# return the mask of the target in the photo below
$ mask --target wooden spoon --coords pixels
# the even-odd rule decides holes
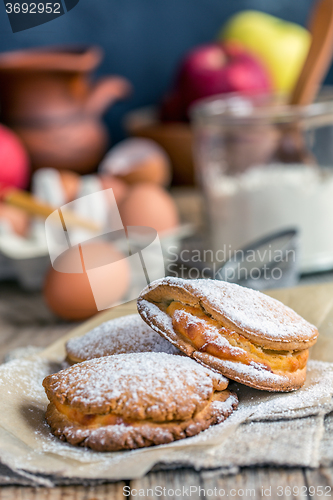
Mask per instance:
[[[30,215],[40,217],[45,219],[55,211],[57,208],[46,203],[41,202],[35,198],[30,193],[11,187],[0,187],[0,199],[6,203],[18,207]],[[82,217],[71,211],[63,211],[63,216],[65,215],[67,225],[80,227],[95,232],[99,232],[101,228],[93,221]],[[63,219],[62,222],[64,226]]]
[[[309,28],[312,36],[312,40],[309,52],[297,82],[292,92],[288,103],[293,106],[305,106],[311,104],[314,100],[317,94],[319,88],[330,66],[333,56],[333,0],[318,0],[310,19]],[[301,128],[298,122],[282,126],[282,136],[280,140],[279,146],[274,156],[274,161],[281,161],[285,163],[316,163],[312,153],[307,149]]]

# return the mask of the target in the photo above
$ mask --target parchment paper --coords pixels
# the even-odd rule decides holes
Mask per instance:
[[[65,353],[64,346],[68,338],[84,334],[96,325],[113,318],[135,312],[137,306],[133,302],[102,313],[80,326],[39,354],[20,360],[14,360],[0,367],[0,397],[1,403],[0,426],[0,457],[2,463],[16,473],[21,482],[47,485],[81,481],[133,479],[141,477],[157,464],[189,465],[199,469],[220,467],[234,470],[238,466],[270,463],[295,466],[316,466],[333,462],[333,455],[328,444],[333,434],[332,418],[330,414],[333,410],[333,363],[309,361],[306,385],[301,390],[287,394],[272,394],[232,383],[230,387],[238,393],[240,401],[239,409],[222,424],[214,426],[197,436],[166,445],[125,452],[100,453],[63,443],[52,435],[44,418],[46,407],[48,403],[41,382],[46,375],[59,369]],[[333,362],[333,284],[320,285],[279,291],[270,294],[290,306],[320,328],[319,341],[312,351],[311,358]]]

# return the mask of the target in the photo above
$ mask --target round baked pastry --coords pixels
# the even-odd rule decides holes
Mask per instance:
[[[223,376],[205,368],[185,356],[176,356],[164,353],[139,353],[114,355],[83,362],[45,378],[43,384],[50,403],[47,409],[46,418],[54,435],[72,444],[91,448],[98,451],[111,451],[136,448],[167,443],[197,434],[211,425],[222,422],[237,407],[237,397],[225,389],[229,383]]]
[[[181,354],[179,350],[149,327],[138,314],[134,314],[114,319],[104,323],[95,328],[83,336],[71,339],[67,342],[66,347],[67,356],[66,361],[71,364],[84,361],[91,359],[110,355],[147,352],[163,352],[171,354]]]
[[[308,350],[317,340],[318,330],[291,309],[280,302],[257,291],[226,282],[211,280],[186,280],[175,278],[165,278],[152,283],[142,291],[138,299],[138,310],[144,320],[154,329],[182,351],[204,365],[219,371],[228,378],[258,389],[273,391],[290,391],[301,387],[305,381]]]

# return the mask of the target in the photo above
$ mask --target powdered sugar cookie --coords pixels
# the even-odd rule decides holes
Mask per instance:
[[[175,278],[165,278],[154,282],[144,289],[138,299],[138,310],[144,320],[155,330],[185,353],[201,363],[221,372],[225,376],[249,386],[270,391],[289,391],[301,387],[305,381],[308,350],[316,341],[318,334],[317,329],[288,307],[276,300],[256,291],[230,283],[211,280],[186,280]]]
[[[163,353],[142,353],[109,356],[80,363],[45,378],[43,384],[50,403],[47,410],[46,417],[54,435],[72,444],[91,448],[100,451],[108,451],[139,448],[147,446],[167,443],[197,434],[210,426],[221,422],[230,415],[237,406],[237,397],[225,389],[229,382],[221,375],[211,371],[185,356],[175,356]]]
[[[181,354],[179,350],[149,327],[138,314],[134,314],[111,320],[100,325],[81,337],[70,339],[66,345],[67,359],[68,363],[72,364],[95,358],[111,355],[127,353],[154,352],[163,352],[171,354]]]

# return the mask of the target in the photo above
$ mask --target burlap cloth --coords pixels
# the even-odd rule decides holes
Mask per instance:
[[[64,344],[69,337],[82,335],[98,324],[116,316],[133,313],[136,306],[132,303],[103,313],[76,329],[41,353],[10,361],[0,367],[0,398],[1,402],[0,423],[0,484],[43,485],[48,486],[139,478],[153,468],[189,466],[198,470],[219,468],[222,473],[235,473],[241,466],[272,465],[296,467],[316,467],[333,463],[333,334],[333,284],[276,291],[272,295],[293,308],[318,327],[321,333],[318,342],[312,350],[306,384],[301,390],[287,394],[272,394],[252,389],[233,383],[230,387],[237,392],[240,400],[239,409],[223,423],[213,427],[195,437],[167,445],[126,452],[99,453],[74,447],[60,441],[51,435],[44,418],[47,401],[41,382],[45,375],[57,369],[64,356]]]

